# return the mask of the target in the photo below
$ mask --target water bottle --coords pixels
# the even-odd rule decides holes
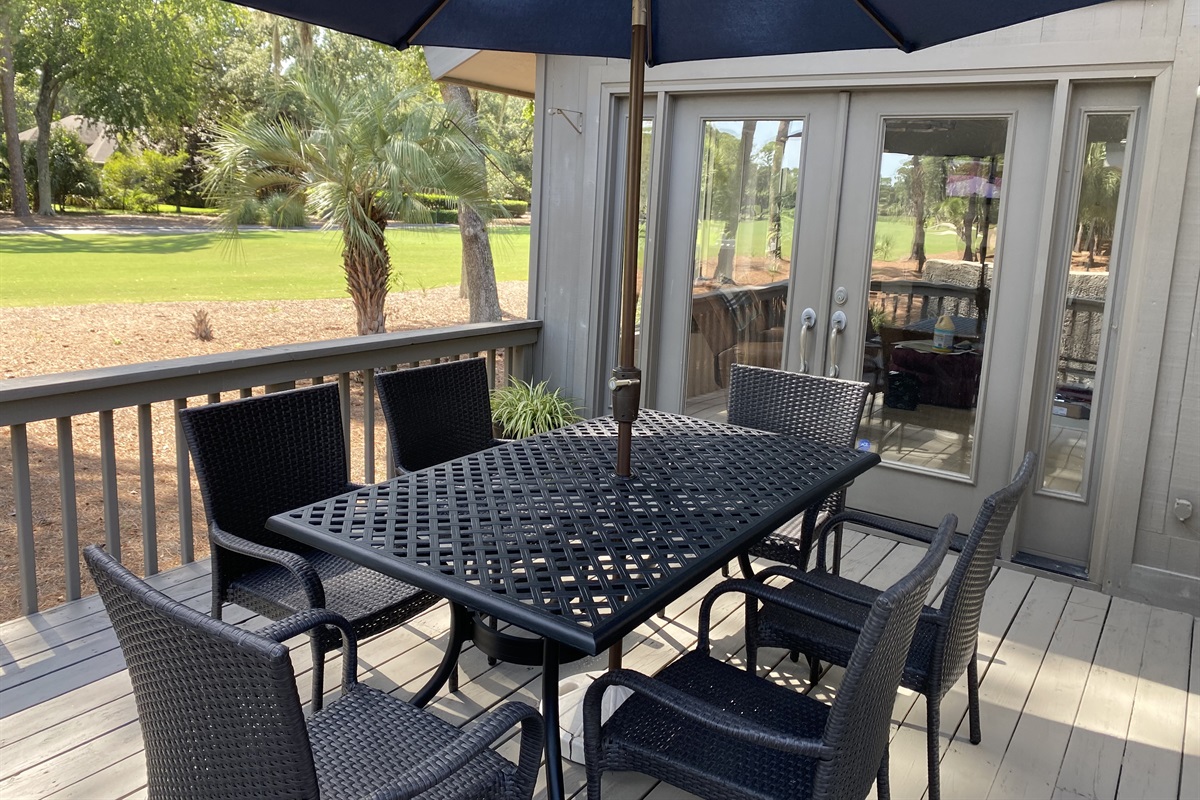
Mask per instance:
[[[950,315],[944,314],[937,319],[934,327],[933,346],[933,351],[946,353],[951,351],[953,347],[955,330],[954,323]]]

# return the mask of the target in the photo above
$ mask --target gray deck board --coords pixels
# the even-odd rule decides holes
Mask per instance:
[[[1194,796],[1200,768],[1200,630],[1192,616],[1156,609],[1002,567],[996,571],[984,606],[979,645],[984,740],[977,748],[966,741],[966,688],[963,680],[942,700],[942,772],[944,797],[1125,798]],[[0,798],[145,798],[145,769],[134,701],[120,651],[95,598],[86,598],[46,612],[0,625]],[[442,603],[400,628],[361,644],[361,680],[405,699],[435,668],[448,635],[448,611]],[[454,695],[443,693],[429,708],[459,726],[508,700],[538,703],[539,669],[506,664],[489,666],[481,653],[469,648],[461,657],[462,689]],[[650,674],[695,645],[700,598],[721,579],[714,576],[671,605],[667,619],[652,618],[624,641],[624,666]],[[901,691],[894,708],[891,756],[893,798],[921,798],[926,790],[924,698]],[[920,548],[848,531],[842,574],[882,588],[915,564]],[[806,662],[792,663],[783,650],[762,650],[758,674],[826,699],[836,695],[841,669],[826,669],[815,687],[809,684]],[[726,595],[714,607],[712,640],[714,654],[744,665],[743,618],[738,595]],[[604,777],[605,800],[677,800],[691,796],[643,776],[619,773]],[[195,608],[207,608],[207,561],[153,577],[156,585]],[[310,655],[302,639],[293,650],[301,697],[309,696]],[[583,797],[584,768],[568,764],[565,773],[569,796]],[[563,677],[605,668],[604,657],[564,666]],[[335,655],[326,668],[326,692],[336,694],[341,662]],[[230,619],[255,628],[264,621],[233,611]],[[511,734],[499,749],[515,756],[517,739]],[[949,574],[953,553],[940,571],[939,586]]]

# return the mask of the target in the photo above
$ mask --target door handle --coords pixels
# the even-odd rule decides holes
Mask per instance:
[[[808,353],[808,345],[809,331],[815,327],[817,316],[813,308],[805,308],[802,313],[801,318],[800,345],[800,373],[807,374],[809,370]]]
[[[828,374],[829,378],[839,378],[840,368],[838,364],[841,335],[846,326],[847,318],[843,311],[838,310],[831,316],[831,323],[829,349],[829,358],[830,368]]]

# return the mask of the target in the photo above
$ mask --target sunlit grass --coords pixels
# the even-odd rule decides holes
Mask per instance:
[[[336,234],[317,230],[267,231],[244,231],[233,241],[218,233],[164,234],[156,233],[86,235],[30,234],[0,236],[0,306],[29,306],[207,300],[287,300],[337,298],[347,296],[340,258],[341,240]],[[398,290],[423,289],[459,283],[461,272],[461,244],[457,228],[389,229],[388,240]],[[529,228],[520,226],[494,228],[490,234],[498,281],[523,280],[528,278]]]

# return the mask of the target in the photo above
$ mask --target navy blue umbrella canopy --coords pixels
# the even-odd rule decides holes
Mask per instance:
[[[231,0],[247,6],[356,35],[399,48],[422,45],[547,54],[622,58],[631,60],[629,126],[626,151],[625,206],[619,361],[610,381],[613,413],[619,424],[617,474],[630,476],[631,431],[640,400],[640,372],[634,365],[637,237],[640,181],[642,97],[645,65],[728,58],[889,48],[909,52],[1061,12],[1097,4],[1107,0]]]
[[[651,65],[695,60],[863,49],[894,48],[913,51],[1006,26],[1097,3],[1104,0],[648,0],[649,40],[645,62]],[[400,48],[416,44],[550,54],[630,58],[631,0],[336,0],[238,0],[241,4],[346,32]]]

